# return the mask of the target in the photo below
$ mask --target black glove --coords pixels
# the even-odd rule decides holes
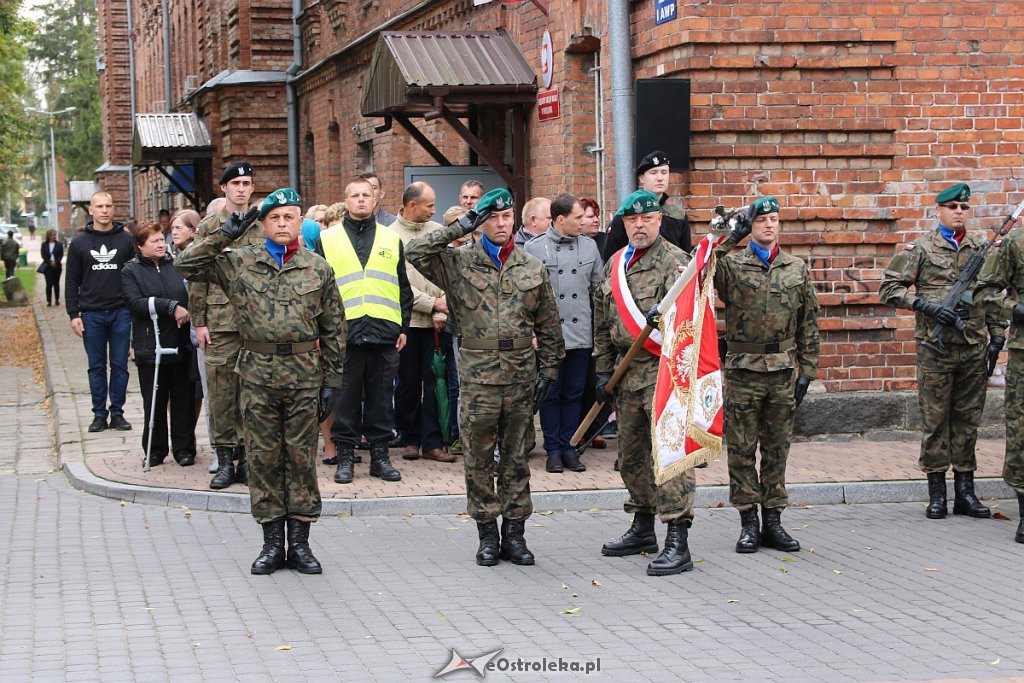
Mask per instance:
[[[225,224],[221,226],[220,231],[229,237],[233,240],[244,234],[255,221],[259,213],[259,206],[253,206],[244,215],[240,212],[233,212],[230,216]]]
[[[490,211],[486,210],[478,214],[475,210],[470,210],[465,214],[456,220],[462,229],[464,234],[468,234],[473,232],[481,225],[488,220],[491,215]]]
[[[646,315],[646,324],[655,329],[659,329],[662,316],[656,304]]]
[[[613,392],[611,393],[607,392],[605,388],[611,377],[611,373],[599,373],[596,375],[595,386],[595,399],[602,404],[610,404],[613,400]]]
[[[752,224],[757,214],[757,208],[755,204],[751,203],[745,212],[736,214],[733,221],[732,233],[734,242],[737,243],[750,234],[752,230]]]
[[[1017,324],[1021,324],[1024,320],[1024,301],[1015,305],[1013,311],[1012,315],[1012,319],[1013,323]]]
[[[323,423],[331,413],[333,409],[333,404],[335,389],[332,387],[325,386],[320,389],[318,411],[318,424]]]
[[[799,407],[805,396],[812,380],[810,378],[799,376],[796,383],[795,393],[796,407]]]
[[[991,336],[986,352],[987,366],[987,375],[991,377],[997,364],[999,355],[1005,343],[1005,338],[1001,336]]]
[[[955,325],[959,318],[956,312],[952,309],[941,304],[929,301],[920,297],[916,297],[913,303],[913,310],[922,312],[923,314],[932,318],[938,322],[946,326]]]
[[[536,414],[549,393],[554,381],[548,378],[542,377],[538,379],[535,392],[532,414]]]

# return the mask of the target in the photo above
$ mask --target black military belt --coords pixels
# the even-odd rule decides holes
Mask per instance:
[[[780,353],[788,351],[795,347],[795,339],[788,339],[780,342],[772,342],[764,344],[743,343],[728,341],[728,353],[744,353],[765,354]]]
[[[290,355],[310,352],[315,350],[317,346],[317,340],[298,342],[272,343],[243,340],[242,345],[244,349],[259,353],[279,355]]]
[[[501,338],[497,339],[470,339],[460,336],[459,341],[460,348],[470,350],[493,351],[500,351],[523,350],[532,347],[532,337]]]

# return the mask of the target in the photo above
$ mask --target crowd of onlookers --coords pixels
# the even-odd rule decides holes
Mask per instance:
[[[113,220],[114,207],[111,195],[98,191],[89,205],[90,221],[66,251],[51,230],[41,248],[49,302],[60,303],[60,273],[66,268],[66,305],[75,333],[82,337],[88,357],[94,419],[88,431],[132,428],[123,415],[129,356],[135,361],[145,410],[142,446],[149,444],[148,424],[154,423],[149,465],[160,464],[170,454],[181,465],[193,465],[196,457],[195,427],[208,389],[189,308],[188,283],[175,271],[173,257],[194,242],[201,219],[196,210],[161,211],[156,220],[124,225]],[[596,200],[563,194],[554,198],[536,197],[524,202],[514,243],[545,263],[559,308],[567,352],[557,383],[539,411],[549,472],[586,470],[568,440],[578,426],[583,406],[590,406],[594,391],[592,298],[602,276],[604,262],[621,246],[622,226],[613,220],[608,233],[601,230],[600,208]],[[364,388],[322,425],[325,463],[335,464],[337,438],[332,441],[332,421],[362,415],[361,423],[344,427],[361,435],[378,426],[375,401],[388,403],[390,445],[401,449],[402,458],[452,462],[463,452],[459,432],[458,329],[447,308],[445,292],[404,263],[411,294],[411,312],[401,330],[395,379],[381,399]],[[487,188],[472,179],[461,186],[458,206],[437,207],[434,190],[424,183],[413,183],[402,195],[399,207],[387,207],[378,176],[369,172],[349,184],[342,202],[308,207],[299,237],[301,247],[322,252],[320,233],[335,226],[351,227],[344,218],[369,206],[373,222],[396,233],[404,244],[428,231],[441,229],[474,208]],[[667,172],[638,166],[638,184],[666,199]],[[689,228],[684,214],[668,227],[670,241],[689,244]],[[452,248],[473,248],[477,233],[453,241]],[[207,217],[223,209],[225,199],[217,198],[206,209]],[[355,338],[349,325],[349,353],[358,353],[361,339]],[[603,439],[597,438],[592,445],[603,449]],[[152,406],[154,381],[158,386]],[[156,371],[158,350],[161,372]]]

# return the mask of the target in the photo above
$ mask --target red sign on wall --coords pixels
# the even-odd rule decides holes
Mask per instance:
[[[558,89],[552,89],[546,91],[538,92],[537,99],[539,120],[543,122],[559,118],[560,112],[560,107]]]

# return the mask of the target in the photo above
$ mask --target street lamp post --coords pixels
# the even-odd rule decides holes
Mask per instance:
[[[50,154],[50,175],[52,179],[49,195],[53,200],[53,206],[50,213],[51,219],[51,227],[54,229],[59,229],[57,214],[59,211],[57,193],[57,178],[55,152],[55,140],[53,126],[53,118],[60,115],[70,113],[76,110],[76,107],[72,106],[61,110],[53,111],[48,111],[35,108],[26,108],[27,112],[42,114],[49,118]]]

